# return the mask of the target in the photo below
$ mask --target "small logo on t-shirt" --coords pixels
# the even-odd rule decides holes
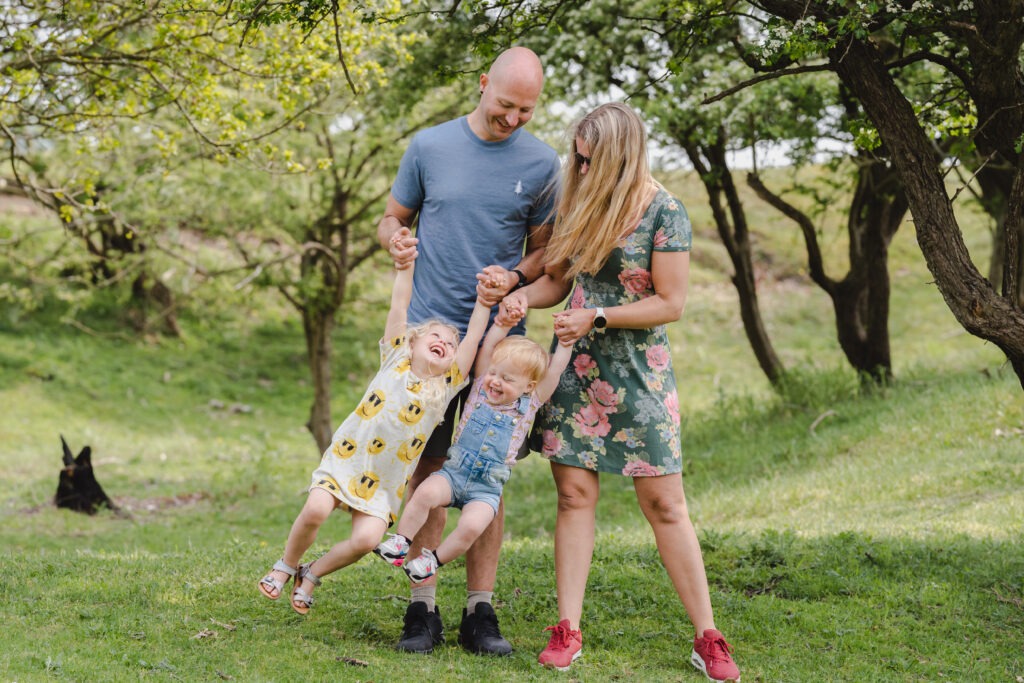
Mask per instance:
[[[523,192],[523,188],[522,181],[518,180],[514,190],[514,193],[518,195],[522,193]]]

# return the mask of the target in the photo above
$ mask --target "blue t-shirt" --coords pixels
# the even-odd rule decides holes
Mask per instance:
[[[410,325],[435,317],[448,320],[464,334],[476,300],[476,274],[489,264],[512,268],[520,262],[529,227],[552,222],[553,198],[560,165],[556,151],[522,128],[505,140],[491,143],[479,139],[472,131],[465,116],[416,133],[405,153],[390,193],[401,206],[418,212],[417,238],[419,254],[415,264],[413,293],[408,315]]]

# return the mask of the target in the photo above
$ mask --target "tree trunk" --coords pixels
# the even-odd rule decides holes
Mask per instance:
[[[741,318],[746,335],[759,365],[772,385],[776,387],[786,370],[774,349],[760,313],[753,262],[745,213],[726,160],[725,134],[723,130],[716,144],[698,148],[680,135],[681,143],[705,185],[717,230],[734,268],[734,273],[731,279],[738,294]]]
[[[756,173],[747,174],[747,183],[760,198],[797,223],[803,234],[808,256],[808,271],[812,281],[828,294],[833,305],[838,342],[849,363],[865,381],[881,384],[892,378],[892,364],[888,325],[890,290],[890,282],[887,263],[888,247],[907,209],[906,200],[894,170],[882,161],[866,157],[859,160],[856,186],[851,203],[847,225],[849,270],[841,282],[829,277],[825,270],[814,224],[807,215],[767,188]]]
[[[858,98],[875,125],[902,179],[916,227],[918,241],[930,270],[950,310],[969,333],[994,343],[1005,353],[1024,387],[1024,313],[1010,300],[1000,297],[971,261],[933,154],[931,142],[921,128],[909,103],[896,86],[874,48],[860,40],[850,40],[831,54],[836,73]],[[1008,220],[1008,229],[1016,224]],[[1017,188],[1024,183],[1014,182]]]
[[[989,160],[979,168],[973,168],[981,193],[980,204],[994,222],[992,246],[992,254],[988,271],[988,278],[993,287],[1000,287],[1005,262],[1005,252],[1004,235],[1009,195],[1013,177],[1012,168],[995,168]]]
[[[152,276],[144,270],[131,282],[131,304],[127,313],[128,320],[137,332],[148,333],[159,327],[165,335],[181,338],[181,330],[176,317],[177,307],[173,291],[156,276]],[[152,279],[153,285],[147,284]]]
[[[307,283],[317,283],[316,287],[310,289],[300,306],[307,346],[307,355],[314,387],[314,398],[307,427],[314,438],[320,453],[326,451],[333,435],[334,425],[331,419],[331,365],[332,351],[331,336],[336,315],[343,305],[349,269],[352,265],[349,255],[348,193],[339,185],[335,190],[329,210],[310,226],[300,266],[302,280]],[[375,239],[371,247],[378,248]]]
[[[1002,290],[1003,297],[1015,295],[1017,306],[1024,309],[1024,251],[1020,250],[1019,245],[1024,243],[1024,224],[1018,221],[1015,232],[1007,233],[1007,219],[1012,197],[1012,187],[1015,175],[1013,167],[987,159],[981,166],[973,169],[981,191],[980,203],[994,222],[991,257],[988,272],[988,279],[994,288],[1003,288],[1004,269],[1009,266],[1015,268],[1015,275],[1011,290]],[[1011,265],[1007,263],[1007,247],[1015,241],[1018,245],[1016,263]]]
[[[907,201],[895,169],[883,161],[862,159],[858,171],[858,182],[852,202],[848,224],[850,272],[837,288],[834,299],[839,343],[851,364],[864,376],[879,384],[887,382],[892,376],[892,361],[888,323],[891,291],[888,263],[888,248],[907,210]]]
[[[321,454],[329,447],[334,428],[331,418],[330,402],[331,398],[331,332],[333,328],[333,314],[313,309],[304,309],[303,314],[303,324],[307,349],[307,356],[313,382],[314,398],[306,426],[312,435]]]

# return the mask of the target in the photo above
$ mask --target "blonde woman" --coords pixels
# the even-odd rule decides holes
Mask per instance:
[[[731,648],[716,628],[700,546],[688,514],[682,482],[678,397],[665,324],[680,319],[687,295],[691,227],[685,208],[651,177],[649,169],[644,124],[628,106],[614,102],[595,109],[574,125],[572,152],[564,165],[554,233],[545,253],[545,273],[540,279],[506,297],[502,306],[547,308],[569,295],[568,307],[554,316],[554,333],[560,343],[575,342],[573,356],[550,401],[539,412],[533,432],[542,438],[542,455],[549,458],[558,493],[555,557],[559,619],[539,662],[564,671],[581,655],[583,600],[594,548],[596,507],[599,493],[599,471],[632,478],[641,510],[651,525],[662,561],[696,631],[691,663],[713,681],[740,681],[740,674],[730,655]]]

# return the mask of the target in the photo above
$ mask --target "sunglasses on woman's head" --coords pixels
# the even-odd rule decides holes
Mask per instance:
[[[589,166],[591,165],[591,157],[584,156],[576,151],[575,155],[575,159],[578,166],[581,166],[585,164]]]

